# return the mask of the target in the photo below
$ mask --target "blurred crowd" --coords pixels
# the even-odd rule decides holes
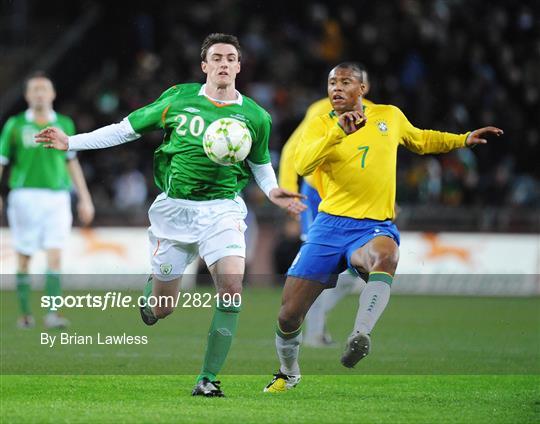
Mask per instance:
[[[75,91],[59,94],[58,109],[74,118],[81,133],[122,119],[131,111],[152,101],[172,84],[204,80],[200,68],[200,43],[209,32],[225,32],[237,34],[243,47],[242,70],[238,82],[239,90],[254,99],[272,114],[273,128],[270,145],[273,163],[277,167],[282,147],[312,101],[325,96],[327,74],[331,67],[344,60],[358,60],[368,67],[371,82],[370,101],[398,105],[415,126],[461,133],[484,125],[495,125],[505,129],[505,136],[484,147],[472,150],[464,149],[446,155],[420,157],[401,150],[398,163],[398,200],[400,204],[487,205],[539,206],[540,200],[540,126],[540,19],[535,2],[463,0],[433,0],[311,2],[270,3],[257,1],[214,0],[190,3],[183,7],[177,2],[161,2],[158,8],[147,2],[135,2],[129,7],[109,5],[100,26],[111,36],[125,41],[126,47],[115,54],[114,49],[104,49],[104,54],[89,73],[81,69]],[[161,134],[153,133],[130,145],[102,151],[85,152],[79,155],[98,209],[114,208],[127,211],[145,211],[156,192],[152,176],[152,152],[160,144]],[[250,190],[252,202],[262,202],[258,190]]]

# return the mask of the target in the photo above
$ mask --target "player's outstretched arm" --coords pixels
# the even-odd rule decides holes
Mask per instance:
[[[61,129],[53,127],[49,127],[40,131],[35,137],[35,142],[40,143],[46,148],[52,148],[58,150],[67,151],[69,147],[69,138]]]
[[[112,147],[138,139],[141,135],[133,128],[128,118],[124,118],[121,122],[105,126],[88,133],[79,134],[68,137],[62,130],[52,127],[47,128],[39,132],[35,137],[35,141],[42,144],[47,148],[53,148],[59,150],[67,150],[74,151],[98,149]]]
[[[499,136],[504,134],[503,130],[492,126],[487,126],[489,127],[484,127],[473,131],[469,134],[466,140],[466,145],[470,147],[481,144],[487,144],[486,136],[493,136],[491,135]]]

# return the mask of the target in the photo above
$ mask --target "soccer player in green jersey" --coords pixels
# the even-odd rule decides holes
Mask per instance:
[[[268,145],[271,123],[270,115],[252,100],[235,90],[235,79],[240,70],[240,47],[236,37],[225,34],[211,34],[204,40],[201,50],[201,67],[206,76],[206,84],[192,83],[176,85],[166,91],[154,102],[133,112],[118,124],[110,125],[89,133],[69,137],[57,129],[45,129],[35,139],[50,148],[68,151],[108,147],[137,139],[144,133],[155,130],[164,130],[164,141],[156,150],[154,156],[154,176],[156,185],[163,191],[155,200],[149,211],[150,226],[149,230],[150,250],[153,277],[145,287],[145,295],[177,297],[181,277],[187,265],[199,255],[204,259],[213,277],[220,300],[216,306],[209,332],[206,352],[203,365],[192,394],[211,397],[224,395],[216,378],[224,363],[237,328],[240,305],[225,301],[240,297],[245,264],[245,226],[246,206],[239,195],[252,174],[261,189],[273,203],[298,215],[305,207],[298,199],[301,195],[279,188],[270,160]],[[205,153],[202,142],[205,131],[212,123],[221,118],[231,118],[243,122],[249,130],[253,141],[247,160],[230,166],[222,166],[211,160]],[[172,313],[175,306],[169,304],[140,309],[143,321],[150,325]]]
[[[8,199],[8,219],[17,259],[16,287],[21,313],[18,326],[22,328],[29,328],[35,325],[30,306],[30,286],[29,266],[32,255],[39,249],[46,249],[47,265],[45,288],[46,295],[53,296],[60,294],[61,251],[69,235],[72,221],[69,191],[73,182],[78,194],[78,213],[82,224],[88,224],[93,220],[94,209],[82,171],[74,152],[67,152],[48,150],[34,142],[34,135],[44,128],[52,126],[72,135],[76,130],[71,119],[54,111],[52,106],[55,96],[55,91],[51,80],[41,73],[36,73],[27,79],[25,97],[29,107],[26,111],[9,118],[3,127],[0,137],[0,178],[4,167],[10,162],[11,168],[9,183],[10,191]],[[67,320],[56,312],[50,311],[45,317],[45,326],[49,328],[62,328],[68,324]]]

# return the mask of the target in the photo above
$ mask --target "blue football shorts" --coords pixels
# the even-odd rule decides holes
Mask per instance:
[[[352,268],[350,259],[353,252],[366,244],[374,238],[380,236],[391,237],[399,246],[400,242],[400,235],[398,229],[391,220],[381,221],[369,219],[357,219],[332,215],[323,212],[319,212],[309,230],[307,238],[288,271],[287,275],[294,277],[320,282],[330,288],[335,286],[338,274],[347,268]]]

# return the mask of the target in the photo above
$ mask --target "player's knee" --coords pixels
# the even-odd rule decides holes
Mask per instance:
[[[384,251],[378,252],[374,259],[372,270],[377,270],[386,272],[394,275],[398,263],[399,257],[398,251],[389,249]]]
[[[218,294],[222,299],[224,295],[226,295],[231,297],[235,295],[241,295],[242,293],[242,283],[240,282],[232,282],[234,283],[224,285],[217,290]]]
[[[278,319],[278,323],[281,331],[286,332],[292,332],[297,330],[302,324],[303,319],[301,315],[294,312],[287,308],[282,307]]]
[[[17,268],[17,272],[23,273],[27,273],[29,272],[30,262],[30,256],[20,254],[18,255]]]

